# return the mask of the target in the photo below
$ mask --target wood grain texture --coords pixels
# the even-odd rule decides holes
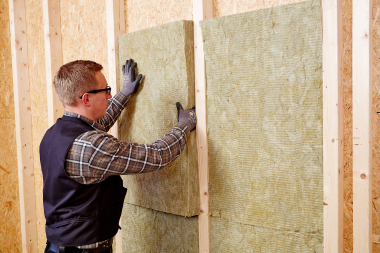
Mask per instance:
[[[343,186],[344,188],[343,193],[344,197],[343,222],[344,229],[343,230],[343,238],[344,252],[353,252],[353,204],[352,181],[352,126],[352,0],[342,0],[343,16],[343,95],[344,117],[343,122],[344,129],[343,144],[344,180]]]
[[[213,16],[218,17],[246,12],[260,9],[273,7],[281,5],[286,5],[301,2],[306,0],[249,0],[213,0]]]
[[[118,37],[125,33],[124,0],[107,0],[106,3],[107,25],[107,39],[108,57],[109,75],[108,81],[109,85],[115,93],[119,90],[119,73],[120,71],[119,67],[118,48]],[[115,124],[110,131],[113,136],[118,137],[118,124]]]
[[[372,161],[372,84],[373,77],[372,47],[372,0],[361,1],[353,0],[353,26],[352,30],[353,46],[352,54],[353,70],[353,237],[354,235],[353,244],[354,252],[372,252],[372,170],[373,166]]]
[[[199,181],[200,204],[199,225],[199,252],[205,253],[210,252],[210,227],[209,204],[209,169],[208,150],[207,127],[206,118],[207,112],[206,99],[206,76],[203,39],[200,25],[200,21],[209,19],[213,17],[211,0],[193,0],[193,7],[194,33],[194,53],[195,75],[195,90],[197,114],[197,126],[196,130],[197,136],[198,161]]]
[[[373,38],[373,72],[372,105],[372,121],[373,119],[372,128],[372,162],[373,166],[372,199],[372,218],[373,248],[373,252],[380,252],[380,240],[378,239],[380,234],[380,174],[379,170],[380,166],[380,130],[379,126],[380,122],[380,114],[376,113],[380,111],[380,0],[373,0],[372,16]]]
[[[59,99],[54,87],[53,82],[55,74],[59,69],[63,62],[62,56],[61,35],[60,8],[59,0],[44,0],[42,6],[43,4],[43,15],[44,35],[45,55],[46,69],[45,67],[46,75],[46,80],[48,111],[48,120],[49,126],[52,126],[56,121],[59,118],[63,115],[64,109],[62,104]]]
[[[324,214],[324,252],[343,252],[343,151],[343,100],[342,77],[343,51],[343,45],[342,8],[342,0],[334,1],[323,1],[323,59],[323,123],[323,180],[324,196],[323,200]]]
[[[46,245],[45,224],[46,223],[43,208],[43,195],[42,197],[43,181],[40,163],[39,145],[42,138],[48,127],[48,103],[47,86],[45,63],[45,50],[43,14],[43,5],[42,1],[36,0],[25,0],[26,10],[26,22],[27,28],[28,50],[29,81],[30,83],[30,96],[32,123],[33,154],[34,160],[33,164],[34,168],[35,193],[36,203],[37,233],[37,244],[38,252],[43,252]]]
[[[0,214],[0,252],[21,252],[22,248],[20,212],[17,161],[17,152],[15,130],[15,117],[12,72],[11,37],[10,30],[9,9],[9,5],[8,1],[1,1],[0,6],[0,91],[2,95],[0,98],[0,135],[0,205],[1,209]]]
[[[192,0],[146,0],[142,1],[136,0],[124,0],[126,28],[126,32],[131,32],[164,24],[176,21],[183,20],[192,20]]]
[[[108,81],[108,67],[107,40],[106,1],[101,1],[81,0],[79,1],[73,0],[67,1],[60,1],[61,19],[62,52],[63,58],[63,64],[76,60],[91,60],[103,65],[103,70],[102,72]],[[115,90],[111,92],[115,95]]]
[[[15,128],[16,132],[17,154],[19,183],[20,205],[22,244],[22,251],[27,252],[37,252],[37,228],[35,198],[34,169],[32,131],[30,94],[29,72],[27,47],[25,1],[16,1],[10,0],[9,3],[11,42],[12,57],[15,110]]]
[[[124,0],[107,0],[106,3],[107,27],[107,37],[108,57],[108,61],[109,71],[108,78],[109,85],[116,93],[118,90],[119,77],[119,73],[118,50],[118,36],[119,36],[125,33],[125,27],[124,4]],[[116,253],[122,253],[122,233],[120,229],[115,237],[116,248],[115,246]],[[110,129],[110,133],[118,139],[118,122]]]
[[[3,95],[0,99],[0,116],[1,126],[0,131],[1,133],[0,144],[0,205],[2,208],[0,215],[0,223],[3,225],[0,231],[0,252],[21,252],[21,235],[19,195],[18,191],[17,154],[15,131],[15,122],[14,105],[13,90],[11,52],[11,47],[9,11],[9,6],[7,0],[0,2],[0,59],[3,64],[0,65],[0,90]]]

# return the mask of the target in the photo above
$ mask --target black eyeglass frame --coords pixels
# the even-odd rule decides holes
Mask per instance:
[[[103,91],[107,91],[108,95],[112,94],[111,93],[111,87],[109,86],[106,87],[108,88],[102,89],[92,90],[85,93],[79,97],[81,100],[82,98],[84,95],[84,94],[89,93],[95,93],[93,94],[98,93]]]

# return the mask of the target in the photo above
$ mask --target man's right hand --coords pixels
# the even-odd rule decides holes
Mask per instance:
[[[182,106],[178,101],[176,104],[178,115],[178,121],[181,122],[185,123],[191,131],[194,129],[195,129],[197,121],[196,118],[195,108],[187,110],[183,110]]]
[[[123,78],[123,86],[121,90],[121,94],[122,93],[126,96],[128,96],[136,91],[136,89],[143,75],[139,74],[136,79],[135,76],[135,71],[136,63],[132,63],[132,59],[126,61],[125,65],[122,66]]]

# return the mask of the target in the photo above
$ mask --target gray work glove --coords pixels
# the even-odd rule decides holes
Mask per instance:
[[[136,79],[135,76],[135,69],[136,63],[132,63],[132,59],[126,61],[125,65],[122,66],[123,78],[123,86],[120,92],[126,96],[128,96],[136,91],[136,89],[143,75],[139,74]]]
[[[181,122],[185,123],[188,127],[191,132],[194,128],[195,129],[197,121],[196,122],[196,117],[195,108],[187,110],[183,110],[182,106],[178,101],[176,104],[178,115],[178,121]]]

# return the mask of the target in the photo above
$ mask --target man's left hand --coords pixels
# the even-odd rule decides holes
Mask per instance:
[[[130,59],[126,61],[125,65],[122,66],[123,78],[123,86],[121,92],[122,93],[126,96],[128,96],[136,91],[136,89],[139,83],[142,78],[142,76],[140,73],[135,79],[135,71],[136,63],[132,63],[132,59]]]

